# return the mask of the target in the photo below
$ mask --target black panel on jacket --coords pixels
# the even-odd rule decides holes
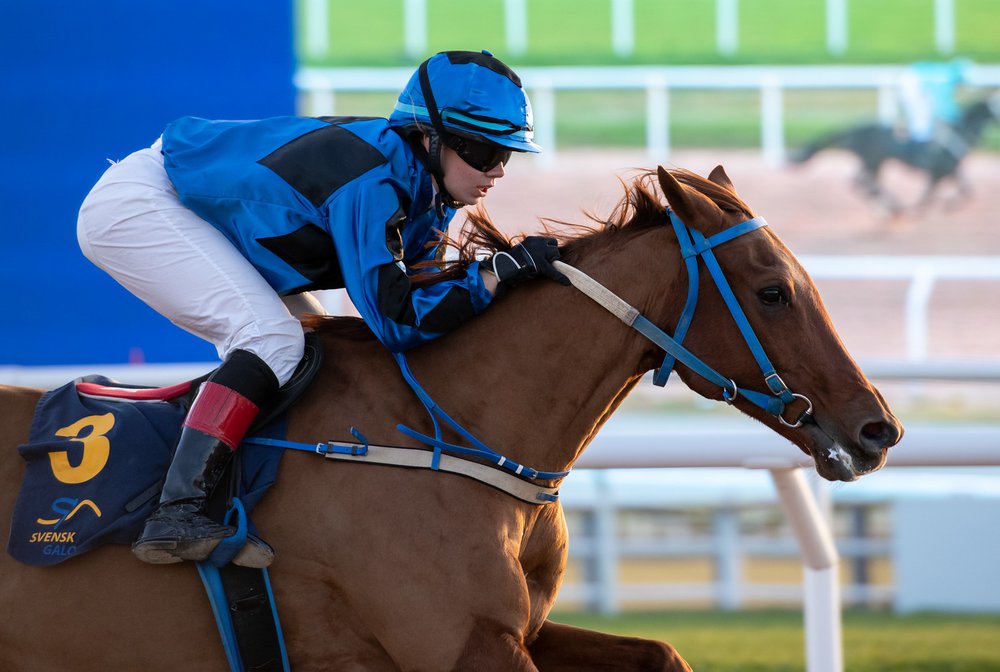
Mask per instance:
[[[406,215],[401,205],[392,216],[386,221],[386,246],[395,261],[399,261],[403,259],[402,227],[406,224]]]
[[[378,287],[378,301],[381,312],[394,322],[410,326],[416,326],[416,314],[412,305],[411,284],[404,270],[395,264],[385,264],[379,268]],[[451,288],[434,308],[424,316],[420,323],[421,330],[440,333],[451,331],[475,315],[468,290],[464,287],[456,286]]]
[[[395,263],[381,265],[378,270],[378,284],[377,291],[379,310],[389,319],[396,323],[411,326],[416,326],[416,315],[410,299],[411,284],[405,270]]]
[[[433,310],[426,314],[421,322],[421,329],[433,332],[447,332],[456,328],[471,318],[475,316],[469,291],[465,287],[453,286],[438,303]]]
[[[344,288],[344,281],[331,237],[316,225],[308,224],[288,234],[266,238],[258,238],[257,242],[280,258],[302,275],[313,282],[307,287],[302,289],[337,288]]]
[[[339,188],[372,169],[387,162],[386,158],[373,146],[349,131],[337,125],[328,125],[312,131],[289,142],[257,162],[272,170],[311,202],[314,206],[319,207]]]

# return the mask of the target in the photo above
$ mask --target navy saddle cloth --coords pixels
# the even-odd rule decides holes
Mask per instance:
[[[100,383],[111,384],[108,380],[90,376],[84,384],[76,380],[43,395],[35,410],[28,443],[18,447],[28,466],[14,510],[7,551],[18,561],[37,566],[54,565],[104,544],[132,544],[154,508],[189,404],[188,384],[164,389],[177,391],[175,398],[167,400],[152,398],[153,392],[136,389],[129,400],[102,395]],[[248,512],[275,480],[282,451],[253,444],[240,447],[239,495]],[[284,425],[279,419],[255,435],[277,437],[284,436]]]

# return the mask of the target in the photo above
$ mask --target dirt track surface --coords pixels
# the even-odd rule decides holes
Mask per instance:
[[[723,164],[742,198],[767,221],[797,255],[1000,255],[1000,222],[994,200],[1000,190],[1000,156],[984,154],[970,156],[962,167],[973,189],[971,197],[959,207],[939,201],[935,206],[910,216],[887,219],[851,186],[858,162],[850,155],[838,151],[821,154],[805,165],[779,168],[767,166],[757,151],[686,151],[674,153],[666,167],[684,167],[705,176],[716,164]],[[656,167],[641,151],[566,151],[547,166],[537,160],[515,157],[486,201],[491,216],[507,232],[540,230],[539,216],[585,223],[584,209],[606,216],[623,193],[616,176],[628,178],[630,169]],[[899,280],[817,281],[837,329],[855,358],[905,359],[904,307],[908,282]],[[935,285],[930,304],[929,356],[933,359],[1000,359],[1000,281],[940,281]],[[923,177],[910,169],[889,165],[885,175],[888,187],[909,202],[915,202],[923,187]],[[995,385],[977,390],[992,397],[991,405],[1000,408],[1000,393]],[[945,185],[941,197],[954,192],[952,185]]]
[[[928,210],[889,220],[851,186],[858,162],[849,153],[830,151],[801,166],[773,167],[766,165],[758,151],[677,151],[664,166],[686,168],[705,176],[714,166],[722,163],[743,199],[764,217],[796,254],[893,255],[1000,255],[1000,231],[995,200],[1000,187],[1000,156],[985,154],[970,156],[961,166],[973,188],[971,197],[958,207],[940,201]],[[639,151],[562,151],[549,167],[529,158],[514,156],[506,174],[485,201],[495,221],[509,231],[536,230],[538,216],[585,223],[582,209],[605,215],[623,194],[616,177],[628,178],[632,169],[655,168],[656,164]],[[888,164],[884,175],[888,189],[910,203],[917,201],[923,186],[923,177],[911,169]],[[954,187],[944,183],[940,196],[954,195]]]

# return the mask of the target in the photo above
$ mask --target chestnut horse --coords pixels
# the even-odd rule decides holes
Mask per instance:
[[[322,462],[306,452],[289,451],[275,486],[253,513],[257,526],[279,552],[270,573],[293,670],[480,671],[690,670],[669,644],[586,631],[547,620],[566,566],[568,537],[560,503],[528,504],[475,480],[426,470]],[[512,460],[548,471],[568,470],[639,379],[663,361],[663,351],[574,288],[541,281],[514,290],[464,328],[408,353],[410,368],[436,402],[475,436]],[[7,672],[138,670],[226,670],[227,662],[194,565],[149,566],[136,560],[125,546],[106,546],[51,568],[22,566],[5,554],[0,559],[0,667]],[[727,242],[715,251],[751,326],[788,387],[812,403],[808,417],[797,406],[776,417],[741,395],[731,402],[813,456],[819,473],[830,480],[852,480],[881,466],[902,428],[838,339],[811,279],[773,231],[765,226]],[[417,446],[395,429],[397,422],[432,433],[425,410],[403,380],[392,356],[357,321],[338,317],[322,330],[327,363],[290,416],[289,440],[351,439],[347,428],[356,425],[373,444]],[[630,184],[611,224],[563,241],[563,259],[603,284],[664,330],[674,329],[684,306],[688,274],[651,173]],[[700,302],[684,345],[743,389],[766,390],[759,368],[704,270]],[[754,217],[719,166],[706,180],[686,171],[659,171],[659,185],[674,214],[707,237]],[[26,440],[38,390],[0,388],[0,420],[4,429],[0,470],[0,534],[4,539],[23,468],[15,447]],[[679,364],[676,371],[688,386],[708,398],[720,399],[723,390]]]

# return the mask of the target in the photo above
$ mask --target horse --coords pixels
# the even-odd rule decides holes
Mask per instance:
[[[663,642],[608,634],[562,625],[549,618],[567,563],[568,534],[560,503],[529,504],[473,479],[451,474],[389,466],[328,463],[304,452],[288,451],[276,483],[252,514],[261,532],[279,551],[269,572],[293,670],[537,672],[604,670],[684,671],[692,669],[672,645]],[[464,327],[407,353],[408,367],[430,397],[473,435],[510,459],[552,472],[568,470],[633,387],[657,366],[672,367],[687,386],[705,398],[728,401],[813,457],[819,474],[828,480],[851,481],[880,468],[904,431],[886,403],[845,349],[808,274],[771,228],[760,226],[717,247],[714,257],[777,372],[764,383],[757,359],[734,329],[725,299],[702,282],[683,347],[733,382],[720,388],[691,364],[664,364],[661,348],[573,287],[540,281],[516,287]],[[10,672],[125,670],[225,671],[227,663],[195,569],[190,563],[154,567],[137,561],[124,546],[104,546],[53,567],[31,567],[0,556],[0,669]],[[679,326],[690,276],[665,207],[695,233],[725,237],[754,216],[720,165],[706,179],[681,169],[648,171],[625,185],[625,195],[606,223],[564,236],[561,258],[635,308],[647,321],[668,330]],[[316,320],[326,360],[316,379],[289,414],[287,439],[294,441],[350,440],[351,424],[367,434],[368,442],[428,449],[395,429],[398,423],[433,432],[425,408],[402,377],[395,359],[356,317]],[[5,538],[23,468],[14,448],[26,440],[39,390],[5,386],[0,391],[0,424],[4,429],[0,467],[0,534]],[[777,416],[752,402],[778,378],[795,393],[791,405]],[[481,211],[472,216],[502,250],[511,246]]]
[[[952,123],[940,125],[933,139],[924,143],[901,137],[892,126],[878,123],[867,124],[830,134],[810,143],[791,155],[790,159],[793,164],[803,164],[819,152],[829,149],[842,149],[855,154],[862,162],[854,184],[865,196],[878,202],[894,215],[902,212],[904,208],[900,201],[881,186],[879,176],[883,164],[890,160],[900,161],[927,175],[927,182],[914,208],[924,208],[932,203],[940,185],[946,178],[955,181],[958,191],[954,199],[959,200],[971,193],[971,186],[958,170],[964,158],[979,142],[988,125],[1000,119],[1000,92],[964,107],[958,119]]]

